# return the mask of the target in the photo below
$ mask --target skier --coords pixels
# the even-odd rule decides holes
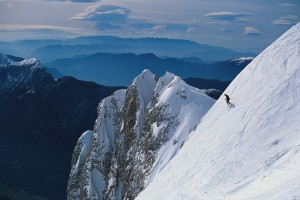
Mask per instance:
[[[226,98],[225,99],[226,103],[229,105],[230,104],[229,100],[230,102],[230,97],[226,94],[224,94]]]

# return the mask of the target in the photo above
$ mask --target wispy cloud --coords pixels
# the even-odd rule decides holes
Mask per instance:
[[[92,3],[97,2],[102,0],[43,0],[46,1],[56,1],[67,2],[71,2],[86,3]]]
[[[156,25],[152,27],[151,30],[156,31],[162,31],[166,30],[166,26],[162,25]]]
[[[219,32],[223,32],[228,33],[233,31],[227,28],[223,28],[219,30],[221,31]]]
[[[285,7],[292,7],[296,6],[296,4],[288,3],[280,3],[277,5]]]
[[[298,21],[298,17],[294,15],[286,15],[288,16],[280,17],[280,19],[275,20],[271,23],[273,24],[278,25],[292,25],[297,23]]]
[[[221,12],[211,12],[204,15],[204,16],[215,20],[228,21],[232,21],[230,22],[237,21],[243,21],[245,17],[249,17],[253,15],[252,13],[235,12],[228,12],[225,11]]]
[[[197,31],[195,27],[188,27],[186,31],[186,33],[197,33]]]
[[[130,10],[126,8],[118,6],[110,5],[102,5],[96,4],[86,8],[84,11],[77,14],[70,19],[77,20],[90,20],[95,21],[108,20],[105,22],[110,21],[117,21],[121,20],[123,21],[128,18],[128,14],[130,13]]]
[[[245,27],[244,30],[243,35],[254,36],[258,36],[262,35],[263,32],[258,29],[254,27]]]
[[[78,30],[77,28],[65,27],[60,26],[44,25],[28,25],[12,24],[0,24],[0,29],[3,30],[9,30],[7,31],[16,30],[22,30],[37,29],[35,30],[41,29],[39,30],[46,29],[65,30]]]
[[[68,1],[75,2],[88,3],[101,1],[99,0],[66,0]],[[65,0],[63,0],[63,1],[64,1]]]
[[[12,6],[8,0],[7,4],[7,8],[12,8]]]
[[[60,26],[46,25],[29,25],[11,24],[0,24],[0,32],[20,31],[48,31],[46,30],[55,31],[60,31],[72,33],[77,34],[95,34],[95,32],[93,31],[88,31],[83,29],[77,28]]]
[[[173,32],[178,32],[185,33],[188,31],[192,24],[197,23],[193,21],[174,21],[166,20],[159,18],[141,17],[137,15],[132,15],[132,11],[129,9],[124,7],[112,5],[103,5],[100,3],[94,5],[88,6],[84,11],[79,13],[75,15],[70,19],[75,20],[86,20],[95,22],[96,24],[95,28],[101,31],[106,31],[119,29],[123,31],[141,33],[147,33],[151,34]]]
[[[116,29],[120,29],[122,25],[126,22],[127,22],[130,11],[129,9],[123,7],[111,5],[100,5],[96,4],[88,7],[82,12],[77,14],[70,19],[75,20],[84,20],[95,21],[97,25],[96,26],[97,29],[101,30]]]

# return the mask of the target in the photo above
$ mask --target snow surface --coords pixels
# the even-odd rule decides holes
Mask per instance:
[[[195,131],[191,133],[189,139],[182,148],[163,170],[154,178],[152,183],[135,199],[139,200],[196,199],[211,200],[228,199],[233,200],[300,199],[300,106],[299,102],[300,96],[300,23],[293,27],[258,56],[244,69],[225,91],[231,98],[231,106],[227,105],[221,97],[201,121]]]
[[[241,58],[237,58],[230,60],[236,62],[239,64],[240,64],[246,61],[251,61],[255,58],[253,57],[239,57]]]
[[[155,75],[150,71],[151,70],[145,69],[142,73],[135,78],[132,84],[132,85],[136,86],[138,91],[139,91],[139,97],[140,103],[142,103],[141,107],[144,107],[144,105],[148,105],[150,101],[153,94],[153,91],[156,85],[156,79]]]
[[[85,131],[78,140],[81,144],[81,151],[78,159],[76,163],[75,172],[73,173],[77,173],[80,165],[85,161],[83,160],[86,155],[87,151],[90,146],[90,140],[93,134],[93,132],[89,130],[87,131]]]
[[[17,66],[32,65],[32,68],[42,68],[42,66],[39,60],[35,58],[29,58],[31,59],[26,59],[20,62],[16,62],[13,64]]]
[[[22,61],[18,62],[13,61],[13,60],[6,56],[1,53],[0,54],[0,67],[4,67],[12,65],[17,66],[21,66],[19,67],[25,66],[32,65],[32,68],[42,68],[42,66],[39,60],[35,58],[26,59]]]
[[[136,87],[136,89],[138,93],[138,101],[139,107],[138,105],[138,110],[136,113],[136,120],[135,124],[134,131],[138,140],[140,139],[143,125],[144,125],[144,117],[146,114],[146,110],[145,109],[150,102],[153,95],[153,91],[155,87],[157,82],[157,78],[150,70],[146,69],[141,73],[141,74],[136,77],[131,85],[131,86]],[[134,150],[137,147],[133,147]]]
[[[201,118],[205,115],[215,102],[216,101],[209,97],[203,91],[188,85],[179,77],[171,73],[167,72],[164,76],[159,79],[155,89],[154,96],[158,95],[158,102],[152,109],[162,104],[167,106],[164,112],[165,115],[173,116],[175,121],[174,128],[168,132],[168,136],[169,140],[159,148],[155,162],[152,168],[151,173],[145,183],[145,187],[149,184],[156,175],[164,168],[180,149],[191,132],[195,127]],[[153,135],[157,136],[162,127],[165,127],[168,121],[163,121],[158,127],[157,124],[153,124]],[[151,103],[148,107],[150,108]]]

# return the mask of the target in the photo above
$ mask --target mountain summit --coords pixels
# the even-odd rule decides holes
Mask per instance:
[[[102,100],[98,108],[98,117],[94,127],[94,131],[86,131],[79,139],[73,154],[72,165],[68,187],[68,199],[132,199],[136,197],[169,162],[184,144],[184,142],[189,134],[214,103],[215,101],[200,90],[188,85],[180,78],[171,73],[167,73],[159,79],[148,70],[144,70],[140,75],[136,77],[131,85],[126,89],[117,91],[113,95]]]
[[[206,115],[183,147],[164,169],[155,177],[150,185],[138,196],[137,200],[178,199],[228,199],[232,200],[277,199],[300,199],[300,103],[300,23],[298,23],[267,48],[244,69],[225,91],[232,99],[231,106],[227,106],[223,99],[219,100]]]

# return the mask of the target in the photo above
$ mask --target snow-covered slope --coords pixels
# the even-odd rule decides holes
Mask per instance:
[[[121,90],[116,92],[111,96],[101,101],[98,108],[98,115],[93,132],[87,132],[79,139],[73,155],[72,164],[68,188],[68,199],[132,199],[149,184],[152,180],[167,164],[176,154],[183,145],[185,140],[199,121],[207,112],[215,102],[202,91],[188,85],[178,77],[170,73],[167,73],[159,79],[148,70],[144,70],[133,82],[126,90]]]
[[[12,92],[15,93],[20,90],[23,91],[24,88],[27,88],[28,93],[34,93],[41,88],[46,84],[52,82],[52,77],[46,71],[38,60],[34,58],[30,59],[26,59],[22,61],[18,62],[9,59],[9,57],[0,54],[0,59],[2,59],[2,68],[0,62],[0,96],[0,100]]]
[[[300,199],[300,76],[300,23],[293,27],[265,50],[244,69],[225,91],[232,99],[229,108],[222,98],[218,101],[201,121],[195,131],[191,133],[189,139],[178,153],[163,170],[156,176],[152,182],[136,199],[141,200],[150,200],[166,199],[175,200],[190,199],[217,200],[221,199],[242,200],[268,199],[273,200]]]

